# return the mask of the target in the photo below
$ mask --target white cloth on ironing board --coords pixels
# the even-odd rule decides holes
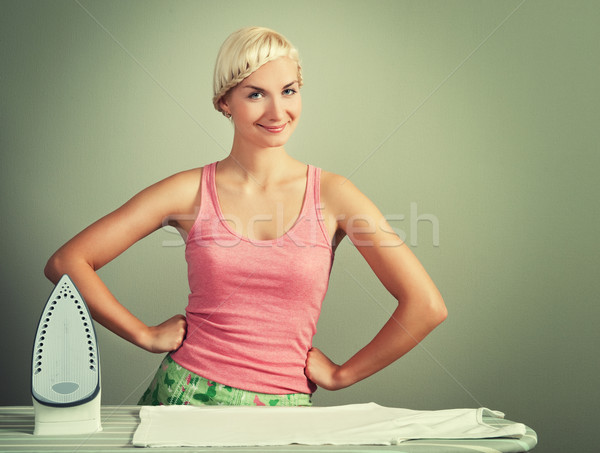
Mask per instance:
[[[518,422],[500,427],[493,427],[483,422],[483,416],[503,418],[503,413],[485,408],[424,411],[385,407],[372,403],[325,407],[267,407],[227,406],[143,406],[140,411],[140,423],[133,437],[133,445],[145,447],[187,446],[200,447],[269,446],[294,444],[315,445],[393,445],[411,439],[473,439],[503,437],[521,438],[525,433],[526,427]]]

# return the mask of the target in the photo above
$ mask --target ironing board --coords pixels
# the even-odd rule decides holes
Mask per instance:
[[[118,452],[129,449],[141,450],[132,445],[131,441],[139,423],[139,406],[102,406],[101,413],[103,431],[88,435],[60,436],[33,436],[34,420],[33,407],[21,406],[0,407],[0,451],[4,453],[15,452]],[[418,440],[408,441],[395,446],[315,446],[293,445],[273,447],[227,447],[188,448],[182,447],[153,449],[149,451],[159,453],[208,452],[213,453],[228,452],[247,453],[256,452],[278,453],[301,452],[325,453],[342,452],[349,453],[394,452],[410,453],[439,452],[467,453],[480,452],[484,453],[525,452],[534,448],[537,443],[537,434],[528,426],[526,436],[518,440],[514,439],[449,440]],[[488,423],[497,426],[511,422],[507,420],[483,419]]]

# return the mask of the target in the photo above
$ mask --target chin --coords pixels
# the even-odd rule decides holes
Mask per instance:
[[[260,142],[264,144],[266,148],[267,147],[272,148],[282,147],[288,142],[291,137],[291,131],[283,135],[270,137],[266,139],[263,138]]]
[[[281,141],[273,142],[269,143],[264,146],[267,148],[281,148],[285,146],[287,142],[287,140],[279,140]]]

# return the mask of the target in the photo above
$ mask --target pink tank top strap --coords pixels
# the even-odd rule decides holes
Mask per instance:
[[[313,181],[311,185],[312,185],[313,189],[313,209],[315,213],[317,223],[322,234],[326,244],[330,244],[330,241],[327,229],[324,221],[323,212],[323,206],[321,202],[320,194],[321,182],[321,168],[309,165],[309,175],[312,174]]]
[[[214,162],[203,167],[202,174],[200,202],[200,214],[218,215],[218,212],[217,208],[218,204],[215,181],[215,175],[217,162]]]

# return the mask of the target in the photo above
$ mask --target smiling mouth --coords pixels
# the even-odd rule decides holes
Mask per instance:
[[[279,133],[283,131],[286,128],[287,124],[288,123],[284,123],[284,124],[277,126],[270,126],[258,125],[260,126],[265,130],[270,133]]]

